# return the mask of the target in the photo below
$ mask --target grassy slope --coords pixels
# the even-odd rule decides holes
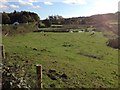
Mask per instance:
[[[26,68],[26,72],[31,75],[28,79],[29,81],[30,79],[31,83],[35,83],[35,64],[42,64],[43,66],[43,87],[50,87],[50,85],[54,87],[83,87],[87,88],[98,87],[118,87],[117,83],[118,77],[117,79],[118,71],[118,66],[117,50],[106,46],[106,43],[104,43],[108,40],[104,37],[103,37],[102,33],[96,33],[92,36],[90,36],[90,33],[29,33],[25,35],[20,35],[8,37],[3,37],[3,43],[5,46],[6,51],[10,57],[9,56],[9,61],[8,61],[10,65],[14,65],[15,63],[13,62],[16,62],[16,64],[20,64],[21,68],[25,66],[22,64],[29,65],[30,65],[29,69]],[[52,80],[47,76],[48,72],[49,69],[55,70],[59,75],[66,74],[67,76],[68,77],[66,81],[62,80],[61,78],[57,78],[57,80]],[[24,63],[28,60],[29,63]],[[38,50],[33,50],[35,48]],[[18,57],[14,56],[19,56],[19,59]],[[17,60],[14,59],[17,58]]]

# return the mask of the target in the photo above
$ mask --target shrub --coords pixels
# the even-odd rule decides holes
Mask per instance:
[[[118,41],[120,39],[117,38],[115,39],[111,39],[107,42],[107,46],[109,46],[113,48],[117,48],[120,49]]]
[[[50,27],[51,25],[51,21],[47,19],[46,19],[42,21],[45,25],[45,27]]]
[[[4,35],[8,34],[9,35],[22,34],[29,32],[31,32],[37,29],[37,26],[34,25],[34,23],[31,23],[27,24],[20,24],[16,26],[10,25],[12,24],[8,25],[2,25],[2,34]]]

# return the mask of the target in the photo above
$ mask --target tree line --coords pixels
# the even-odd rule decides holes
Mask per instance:
[[[35,21],[39,22],[40,26],[42,25],[40,23],[46,24],[44,25],[48,27],[52,25],[50,24],[54,24],[58,25],[61,24],[59,25],[63,24],[61,25],[66,24],[85,24],[86,19],[85,21],[84,19],[86,18],[81,17],[83,18],[77,18],[79,17],[73,18],[64,18],[61,16],[60,15],[48,16],[49,17],[45,19],[40,21],[40,18],[36,13],[32,12],[25,11],[17,12],[15,9],[14,12],[9,13],[3,12],[2,15],[2,24],[13,24],[15,22],[24,23],[35,22]]]
[[[40,18],[36,13],[32,12],[23,11],[19,12],[15,11],[11,13],[9,13],[3,12],[2,15],[2,24],[13,24],[15,22],[23,23],[32,22],[39,21],[40,19]]]

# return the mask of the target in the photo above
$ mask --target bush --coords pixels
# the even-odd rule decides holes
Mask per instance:
[[[51,25],[51,21],[47,19],[43,20],[42,23],[44,23],[45,27],[50,27]]]
[[[120,49],[118,41],[120,39],[117,38],[115,39],[111,39],[107,42],[107,46],[109,46],[113,48],[117,48]]]
[[[37,27],[41,28],[45,28],[45,24],[41,23],[37,25],[39,26]]]
[[[33,24],[35,23],[30,23],[28,24],[20,24],[16,26],[10,25],[12,24],[8,25],[2,25],[2,34],[4,35],[8,34],[9,35],[22,34],[29,32],[31,32],[37,29],[37,26]]]

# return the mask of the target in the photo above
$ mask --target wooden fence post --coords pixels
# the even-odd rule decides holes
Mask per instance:
[[[5,59],[5,53],[4,46],[2,44],[0,47],[0,51],[2,52],[0,52],[2,56],[2,59]]]
[[[37,80],[37,88],[42,88],[42,65],[38,64],[36,66]]]

